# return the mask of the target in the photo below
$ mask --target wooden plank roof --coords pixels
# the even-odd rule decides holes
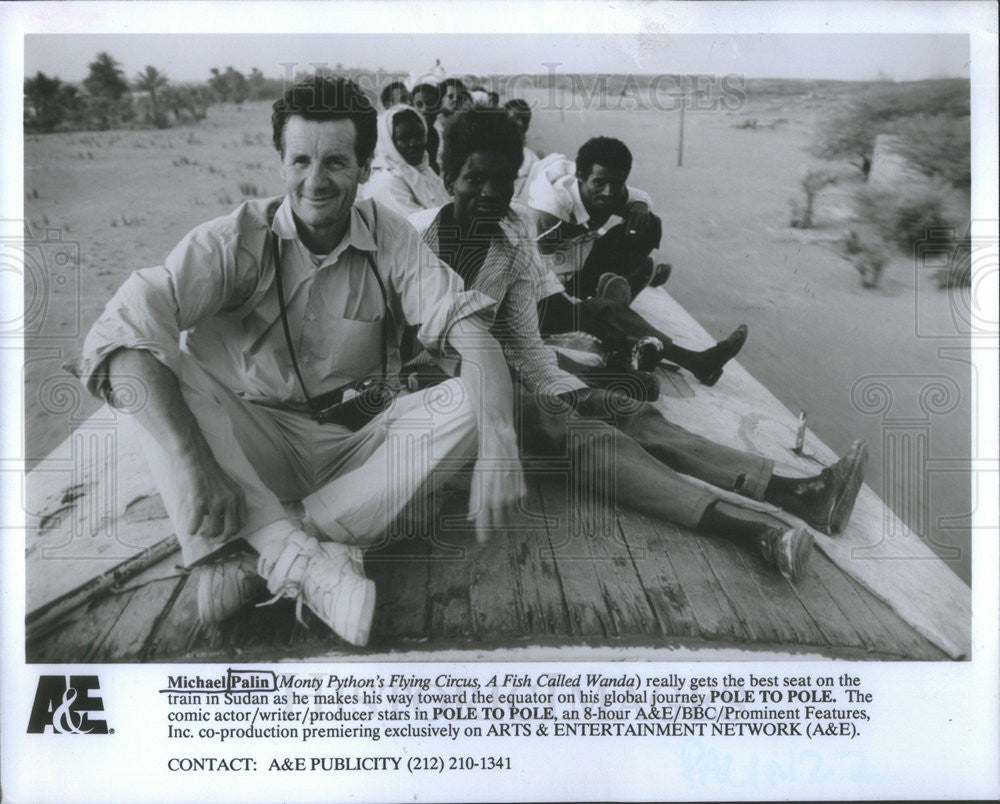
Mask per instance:
[[[115,436],[115,416],[105,407],[27,477],[27,660],[33,662],[276,660],[306,656],[357,657],[394,651],[474,650],[544,645],[710,649],[718,646],[856,658],[936,660],[969,656],[971,610],[968,588],[887,510],[870,489],[863,489],[851,526],[840,538],[820,537],[805,577],[793,585],[765,565],[759,556],[719,538],[696,535],[675,525],[600,505],[582,506],[560,471],[539,464],[529,467],[529,500],[506,532],[480,545],[463,521],[464,493],[453,489],[437,500],[441,518],[407,524],[395,539],[366,552],[366,571],[377,584],[378,600],[371,644],[364,650],[347,647],[309,614],[309,629],[296,623],[290,602],[249,609],[222,626],[206,628],[197,622],[194,584],[176,566],[178,554],[161,555],[170,526],[141,457],[128,442]],[[716,388],[691,387],[680,373],[663,372],[661,408],[677,423],[726,443],[765,454],[788,470],[811,473],[816,467],[787,449],[794,441],[795,418],[744,370],[732,363]],[[662,290],[642,294],[636,304],[645,316],[689,342],[705,341],[709,336]],[[115,568],[151,545],[159,558],[132,578],[115,578]],[[826,463],[835,457],[812,436],[807,446]],[[104,580],[99,594],[73,595],[96,578]],[[890,546],[883,535],[887,517],[897,526]],[[922,561],[885,561],[888,551]]]

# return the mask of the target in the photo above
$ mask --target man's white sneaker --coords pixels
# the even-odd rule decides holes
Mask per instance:
[[[351,644],[362,646],[367,644],[374,614],[375,586],[373,582],[365,578],[352,559],[351,551],[346,545],[330,542],[321,543],[300,530],[295,530],[280,544],[263,552],[258,562],[258,573],[267,579],[269,591],[277,598],[288,597],[296,600],[299,614],[303,602],[336,633]]]
[[[248,550],[224,560],[198,567],[193,570],[193,579],[197,584],[197,601],[199,618],[204,625],[213,625],[227,620],[248,604],[262,597],[266,591],[266,584],[257,572],[257,557]]]

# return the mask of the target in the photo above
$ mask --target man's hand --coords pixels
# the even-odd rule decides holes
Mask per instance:
[[[218,464],[205,444],[191,454],[176,458],[172,461],[179,488],[180,519],[187,533],[211,540],[228,540],[238,533],[247,519],[247,506],[244,491],[230,479]]]
[[[455,323],[448,335],[449,342],[462,357],[461,376],[474,407],[479,433],[479,455],[475,468],[469,507],[470,517],[474,522],[478,541],[485,542],[491,530],[501,527],[517,505],[527,494],[519,457],[513,417],[513,389],[508,368],[500,347],[482,323],[467,317]]]
[[[482,433],[480,455],[475,465],[469,504],[469,517],[474,523],[478,542],[485,543],[492,530],[500,528],[506,523],[515,511],[519,502],[526,497],[527,491],[518,454],[516,437],[512,429],[488,426],[486,432]]]
[[[631,201],[626,204],[622,215],[624,222],[626,232],[626,236],[636,236],[643,233],[649,225],[651,212],[648,205],[642,201]]]
[[[146,389],[146,403],[133,410],[125,410],[150,434],[169,456],[172,473],[179,485],[180,526],[188,533],[208,539],[225,540],[236,535],[247,519],[247,505],[244,493],[218,464],[195,419],[185,403],[176,376],[148,352],[143,350],[121,349],[109,356],[108,367],[112,404],[116,396],[123,398],[133,395],[118,392],[137,381]]]

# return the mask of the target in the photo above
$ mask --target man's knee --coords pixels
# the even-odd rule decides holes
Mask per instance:
[[[436,437],[446,436],[465,442],[475,442],[478,438],[478,418],[473,395],[462,378],[453,378],[417,393],[403,396],[396,400],[399,409],[391,416],[388,424],[395,429],[403,428],[428,431]]]
[[[654,214],[651,213],[644,237],[644,241],[649,244],[650,251],[659,247],[662,236],[662,222],[660,218]]]

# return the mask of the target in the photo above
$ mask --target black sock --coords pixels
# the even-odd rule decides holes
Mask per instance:
[[[784,508],[790,503],[801,503],[812,489],[807,488],[823,479],[821,475],[816,475],[804,478],[790,478],[772,474],[765,490],[763,499],[772,504]]]
[[[742,542],[753,543],[765,532],[782,524],[765,513],[741,508],[720,499],[714,503],[706,510],[697,526],[698,532],[724,536]]]
[[[671,342],[666,344],[661,353],[661,357],[681,367],[690,371],[694,368],[700,368],[702,352],[695,352],[678,346]]]

